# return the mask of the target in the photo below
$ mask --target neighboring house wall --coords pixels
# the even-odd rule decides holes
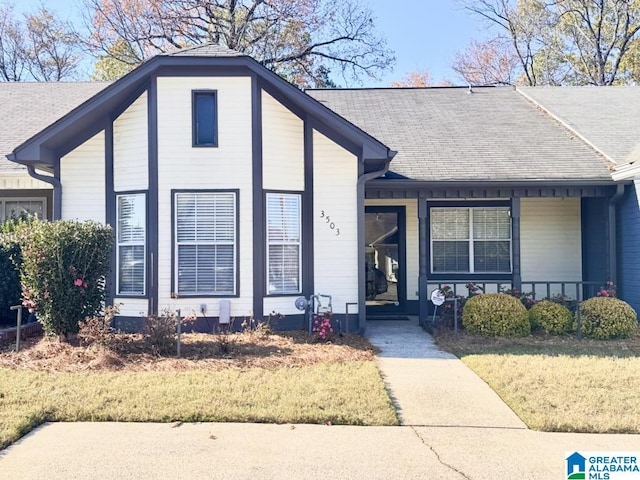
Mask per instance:
[[[175,291],[171,276],[173,256],[172,251],[172,189],[199,190],[234,189],[239,191],[237,202],[239,223],[238,228],[239,254],[238,271],[239,287],[236,297],[231,298],[231,315],[237,317],[249,316],[253,308],[253,256],[252,161],[251,77],[157,77],[158,115],[158,216],[159,220],[158,271],[158,308],[180,308],[183,314],[200,313],[200,304],[206,304],[206,316],[217,317],[219,313],[219,298],[188,298],[172,299],[170,295]],[[210,90],[217,90],[217,105],[218,147],[192,147],[192,90]]]
[[[350,302],[358,303],[358,247],[357,224],[358,213],[357,202],[357,184],[358,166],[357,157],[347,151],[314,129],[313,133],[314,155],[314,256],[315,260],[314,271],[314,289],[316,294],[332,295],[333,311],[340,314],[345,313],[345,303]],[[356,305],[350,307],[350,313],[354,313],[358,310]]]
[[[100,222],[105,222],[105,137],[103,130],[60,159],[60,179],[63,186],[62,201],[62,218],[72,220],[94,220]]]
[[[633,184],[626,187],[625,194],[618,205],[618,221],[617,225],[618,249],[618,285],[620,298],[628,302],[636,311],[640,312],[640,207],[639,203],[640,189],[640,180],[635,180]]]
[[[114,161],[114,192],[120,192],[138,190],[146,190],[148,186],[148,133],[147,110],[147,96],[146,91],[124,112],[113,123]]]
[[[582,281],[582,264],[580,198],[522,198],[521,203],[521,273],[523,282],[530,281]],[[525,283],[522,291],[530,291],[530,286]],[[561,291],[559,286],[552,290],[552,294]]]

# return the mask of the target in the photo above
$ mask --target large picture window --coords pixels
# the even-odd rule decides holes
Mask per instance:
[[[176,292],[180,295],[236,295],[236,217],[236,192],[175,192],[175,220],[176,230],[175,234],[176,246],[175,270],[177,274],[175,280]]]
[[[431,273],[511,273],[511,221],[508,207],[467,207],[461,208],[435,207],[430,210],[431,228]]]
[[[296,294],[301,292],[301,194],[269,193],[266,195],[267,229],[267,274],[268,294]]]
[[[145,193],[117,195],[117,289],[118,295],[126,295],[141,296],[145,295],[146,247],[146,202]]]
[[[192,131],[192,137],[193,146],[208,147],[216,147],[218,142],[217,133],[217,91],[194,91],[192,94]]]

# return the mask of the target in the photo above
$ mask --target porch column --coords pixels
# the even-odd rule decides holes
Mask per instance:
[[[418,197],[418,207],[419,233],[419,280],[418,284],[419,308],[419,324],[424,327],[428,314],[428,290],[427,259],[429,254],[428,247],[428,234],[427,201],[421,192]]]
[[[520,197],[513,197],[511,201],[512,239],[512,288],[521,292],[522,288],[521,267],[520,236],[520,214],[521,210],[520,205]]]

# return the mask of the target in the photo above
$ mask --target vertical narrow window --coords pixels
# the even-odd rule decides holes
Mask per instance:
[[[236,295],[236,194],[232,192],[186,192],[175,194],[176,256],[176,291],[181,295]]]
[[[119,295],[145,295],[146,221],[146,203],[145,194],[117,195],[117,291]]]
[[[266,194],[267,255],[267,278],[269,294],[296,294],[301,292],[301,196],[297,194],[270,193]]]
[[[193,146],[216,147],[218,142],[217,129],[217,91],[193,91],[192,96],[192,138]]]

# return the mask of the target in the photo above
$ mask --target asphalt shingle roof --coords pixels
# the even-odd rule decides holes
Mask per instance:
[[[0,108],[3,120],[0,124],[0,173],[26,171],[25,167],[9,161],[5,158],[16,147],[54,122],[107,86],[109,83],[97,82],[86,82],[70,83],[54,82],[46,83],[24,82],[5,82],[0,84]]]
[[[604,154],[619,165],[640,159],[640,91],[640,87],[634,86],[588,87],[519,87],[520,91],[548,111],[571,129],[577,132]]]
[[[245,54],[214,43],[210,43],[208,44],[198,45],[177,50],[166,55],[171,56],[192,56],[215,57],[228,57],[247,56]]]
[[[611,180],[608,163],[605,158],[511,87],[496,87],[474,88],[470,94],[467,88],[364,89],[308,90],[308,94],[398,152],[391,164],[390,171],[402,177],[427,181],[516,181]]]

